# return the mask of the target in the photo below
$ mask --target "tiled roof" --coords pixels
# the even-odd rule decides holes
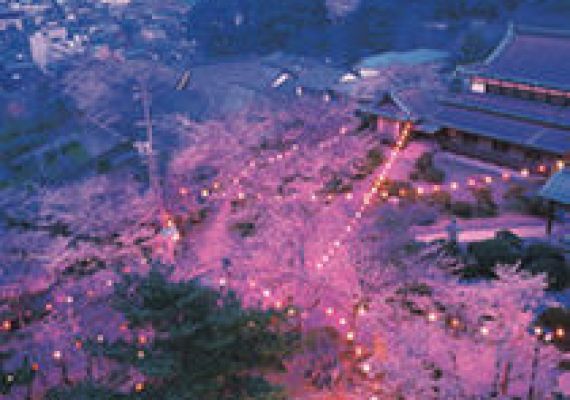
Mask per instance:
[[[396,104],[392,102],[386,102],[382,103],[374,102],[376,103],[360,105],[359,110],[366,113],[401,121],[409,120],[411,117],[410,115]]]
[[[462,71],[489,77],[536,85],[555,89],[570,90],[570,31],[563,31],[511,26],[504,40],[490,57],[481,64],[463,67]]]
[[[442,105],[440,109],[434,116],[435,121],[443,126],[460,130],[509,143],[550,153],[556,155],[563,156],[570,153],[570,130],[559,129],[527,122],[504,116],[463,108],[455,107],[451,105]]]
[[[570,168],[565,168],[552,176],[542,188],[539,192],[539,195],[544,198],[562,204],[570,206]]]
[[[570,107],[560,106],[544,103],[491,94],[492,93],[478,94],[463,92],[465,93],[448,93],[438,99],[441,103],[458,107],[501,115],[534,123],[565,129],[570,129]]]

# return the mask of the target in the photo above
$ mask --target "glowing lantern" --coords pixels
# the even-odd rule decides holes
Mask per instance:
[[[537,336],[539,336],[543,334],[543,330],[540,326],[536,326],[534,329],[534,334]]]
[[[266,289],[262,291],[262,293],[265,298],[266,296],[266,298],[270,296],[271,292],[270,294],[270,290]]]
[[[184,187],[181,187],[179,190],[179,194],[184,196],[188,194],[188,189]]]
[[[485,183],[490,184],[493,182],[493,178],[491,176],[487,176],[484,178],[485,182]]]
[[[62,356],[62,355],[61,351],[57,350],[55,350],[52,355],[52,356],[54,359],[55,360],[61,360]]]
[[[146,336],[142,335],[139,335],[138,338],[138,343],[141,345],[143,345],[147,343],[147,339]]]
[[[350,331],[346,333],[346,339],[349,341],[353,341],[354,339],[354,332]]]
[[[104,336],[102,334],[98,334],[96,338],[97,342],[102,343],[104,340]]]
[[[361,366],[362,373],[363,372],[367,374],[371,371],[371,367],[369,363],[363,363]]]
[[[39,364],[37,363],[32,363],[31,367],[32,371],[36,372],[39,371]]]
[[[502,179],[506,181],[508,181],[511,177],[510,173],[506,172],[503,172],[502,175]]]
[[[450,186],[452,190],[457,190],[458,188],[458,183],[456,182],[452,182]]]
[[[4,320],[2,326],[5,331],[10,331],[12,327],[12,325],[11,321],[7,320]]]
[[[541,173],[546,173],[547,171],[547,167],[545,165],[541,165],[538,167],[538,171]]]
[[[209,196],[209,190],[207,189],[203,189],[201,192],[202,197],[206,198],[207,197]]]
[[[489,330],[486,326],[482,326],[480,329],[480,333],[484,336],[487,336],[489,334]]]
[[[476,184],[476,183],[475,179],[471,178],[468,181],[468,186],[475,186]]]
[[[139,382],[137,383],[136,383],[135,387],[135,391],[140,393],[141,392],[144,390],[144,383],[140,382]]]
[[[437,319],[437,314],[433,312],[430,312],[428,315],[428,320],[431,322],[435,322]]]
[[[223,277],[219,279],[219,286],[221,287],[225,287],[227,283],[227,282],[226,278],[223,278]]]
[[[339,324],[342,325],[346,325],[347,322],[345,318],[340,318],[339,320]]]
[[[548,342],[552,341],[552,334],[550,333],[546,333],[544,336],[544,341],[547,342]]]
[[[558,170],[562,170],[565,166],[565,161],[561,160],[558,160],[556,163],[556,167]]]
[[[555,331],[555,336],[560,339],[564,337],[565,335],[565,330],[562,328],[557,328]]]
[[[328,307],[325,312],[326,312],[327,315],[330,316],[334,313],[334,309],[332,307]]]
[[[530,176],[529,175],[529,170],[526,168],[525,168],[521,170],[521,176],[526,177]]]
[[[78,340],[75,341],[75,345],[76,349],[80,350],[81,349],[83,344],[82,345],[82,341],[78,339]]]
[[[137,353],[137,357],[140,359],[144,359],[145,355],[144,351],[143,350],[139,350]]]

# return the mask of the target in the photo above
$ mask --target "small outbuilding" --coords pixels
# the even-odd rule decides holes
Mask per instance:
[[[539,196],[548,201],[550,210],[547,223],[547,234],[552,233],[552,226],[556,210],[560,210],[562,213],[566,213],[570,212],[570,167],[566,167],[553,175],[539,191]]]

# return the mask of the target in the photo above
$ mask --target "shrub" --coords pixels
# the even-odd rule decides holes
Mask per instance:
[[[515,247],[510,239],[496,238],[477,242],[473,242],[469,244],[467,249],[468,255],[472,258],[473,262],[464,269],[462,273],[465,277],[474,278],[474,277],[495,278],[495,268],[497,264],[515,264],[521,257],[521,253],[519,248]]]
[[[476,215],[480,217],[492,217],[497,215],[497,211],[498,207],[493,198],[493,194],[490,188],[484,187],[471,189],[471,192],[476,202]]]
[[[352,189],[352,185],[348,182],[344,181],[343,177],[339,176],[335,174],[326,182],[322,191],[328,194],[334,194],[350,192]]]
[[[250,221],[243,221],[235,223],[231,226],[231,230],[236,232],[243,238],[250,237],[254,235],[256,231],[256,225],[254,222]]]
[[[369,150],[364,158],[356,160],[353,166],[355,171],[353,175],[353,179],[363,179],[373,173],[376,168],[384,162],[384,157],[382,152],[380,148],[375,147]]]
[[[449,210],[451,206],[451,196],[449,192],[443,191],[439,191],[430,194],[424,197],[425,200],[429,205],[436,206],[443,210]]]
[[[548,205],[542,198],[528,193],[527,188],[519,184],[512,184],[503,195],[503,199],[506,201],[508,209],[509,208],[526,214],[545,217],[548,213]]]
[[[502,240],[507,242],[514,248],[521,250],[523,245],[523,240],[517,235],[508,230],[500,230],[495,233],[495,238],[499,240]]]
[[[534,274],[546,273],[548,277],[548,288],[551,290],[562,290],[570,285],[570,267],[566,261],[563,250],[547,243],[536,243],[528,246],[525,250],[522,262],[522,268]]]
[[[434,156],[434,152],[426,152],[419,157],[416,161],[414,169],[410,175],[410,179],[415,180],[423,180],[432,183],[443,183],[445,179],[445,172],[435,166],[433,160]]]
[[[547,202],[543,199],[537,196],[531,196],[526,199],[525,204],[524,211],[531,215],[540,216],[544,217],[548,215],[549,211]]]
[[[468,202],[462,201],[455,201],[457,202],[452,202],[450,205],[450,210],[453,215],[463,218],[469,218],[473,217],[474,213],[474,209],[472,204]]]

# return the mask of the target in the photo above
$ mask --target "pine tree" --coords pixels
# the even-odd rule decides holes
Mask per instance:
[[[147,276],[125,276],[124,281],[117,285],[114,306],[123,313],[133,333],[132,340],[123,340],[103,346],[91,343],[87,346],[124,366],[123,370],[136,370],[134,398],[174,400],[193,399],[215,400],[229,399],[283,399],[284,395],[279,387],[272,385],[263,377],[263,373],[283,370],[283,360],[293,350],[297,336],[289,331],[283,314],[271,310],[265,311],[242,308],[240,302],[231,291],[218,291],[203,285],[197,280],[178,282],[170,282],[162,265],[154,265]],[[76,399],[91,393],[99,393],[101,388],[88,384],[73,390],[62,391],[52,394],[52,399]]]

